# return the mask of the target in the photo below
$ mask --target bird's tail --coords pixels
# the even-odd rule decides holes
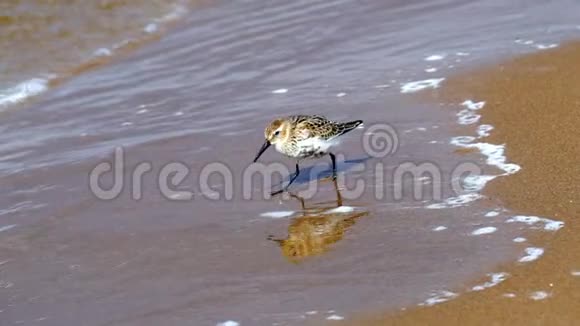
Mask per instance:
[[[340,135],[344,134],[358,127],[362,127],[363,125],[363,121],[361,120],[354,120],[356,121],[352,121],[339,124],[340,133],[338,134]]]

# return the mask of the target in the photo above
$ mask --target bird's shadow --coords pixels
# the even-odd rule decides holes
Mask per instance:
[[[305,184],[315,180],[321,180],[332,176],[332,167],[330,159],[329,157],[327,165],[321,164],[310,164],[305,167],[300,166],[300,172],[297,178],[292,184],[294,185],[301,184]],[[343,161],[337,161],[336,169],[338,173],[349,171],[357,165],[362,164],[372,158],[371,156],[365,156],[367,157],[356,158]],[[277,188],[281,187],[289,182],[294,173],[292,173],[285,177],[280,183],[275,186]]]

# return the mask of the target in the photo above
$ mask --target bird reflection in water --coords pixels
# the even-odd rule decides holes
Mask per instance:
[[[306,207],[304,199],[301,197],[291,193],[289,195],[300,202],[302,216],[296,217],[292,219],[288,228],[288,236],[284,239],[278,239],[271,236],[268,239],[278,243],[284,256],[293,262],[297,262],[308,257],[322,254],[326,252],[330,249],[331,245],[341,240],[348,228],[355,224],[356,220],[361,217],[368,215],[368,211],[342,209],[342,197],[334,179],[334,185],[336,192],[337,200],[331,202],[319,203],[310,208]]]

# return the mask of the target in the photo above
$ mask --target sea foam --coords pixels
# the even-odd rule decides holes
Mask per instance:
[[[33,96],[39,95],[47,90],[49,81],[46,79],[38,78],[34,78],[16,85],[16,86],[0,91],[0,107],[10,105],[16,104],[25,100]]]
[[[416,81],[413,81],[403,84],[400,89],[401,93],[411,93],[419,91],[428,88],[438,88],[440,85],[445,79],[446,78],[435,78],[431,79],[428,79]]]

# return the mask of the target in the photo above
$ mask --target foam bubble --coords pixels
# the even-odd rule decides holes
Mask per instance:
[[[506,280],[509,275],[510,274],[508,274],[504,272],[501,272],[497,273],[488,274],[489,277],[490,275],[490,281],[484,283],[480,285],[477,285],[472,288],[473,291],[480,291],[494,286]]]
[[[6,231],[11,229],[19,225],[15,224],[10,224],[12,225],[8,225],[1,227],[0,228],[0,232]]]
[[[468,56],[471,54],[468,52],[456,52],[456,55],[459,56]]]
[[[580,276],[580,270],[573,270],[575,271],[571,271],[571,275],[574,276]]]
[[[453,145],[461,147],[466,147],[477,138],[470,136],[456,136],[458,137],[453,137],[450,142]]]
[[[516,39],[514,42],[518,44],[530,45],[535,43],[534,42],[533,40],[526,40]]]
[[[230,320],[223,322],[217,324],[216,326],[240,326],[240,323],[236,321]]]
[[[516,243],[522,243],[526,241],[527,241],[527,239],[523,237],[517,237],[512,240],[512,241]]]
[[[281,89],[277,89],[272,91],[271,93],[274,94],[284,94],[288,92],[288,89],[282,88]]]
[[[463,179],[463,181],[462,188],[467,191],[481,191],[485,186],[488,182],[496,178],[496,176],[486,175],[479,175],[473,174],[475,175],[469,175]]]
[[[478,200],[482,197],[480,194],[474,193],[463,194],[458,196],[445,199],[443,203],[439,203],[431,204],[426,206],[427,209],[436,209],[451,208],[463,206],[468,203]]]
[[[449,229],[445,226],[438,226],[432,229],[432,230],[436,232],[438,232],[443,231]]]
[[[541,248],[533,247],[527,247],[529,248],[525,248],[525,253],[526,255],[520,258],[518,262],[531,262],[536,260],[543,255],[545,249]]]
[[[94,56],[98,56],[96,57],[103,56],[110,56],[112,55],[112,51],[110,49],[106,48],[99,48],[94,52]]]
[[[308,315],[314,315],[318,313],[318,311],[314,310],[313,311],[309,311],[304,314]]]
[[[434,54],[436,55],[431,55],[425,58],[424,60],[427,61],[437,61],[441,60],[445,58],[445,55],[443,54]]]
[[[486,102],[485,101],[475,102],[471,100],[466,100],[460,104],[466,107],[471,110],[478,110],[482,109],[485,105]]]
[[[21,102],[30,97],[38,95],[42,93],[48,89],[48,80],[40,78],[34,78],[23,82],[13,87],[0,91],[0,106],[5,106]]]
[[[431,295],[433,295],[419,305],[422,306],[432,306],[439,303],[445,302],[457,297],[459,295],[455,293],[446,290],[442,290],[440,291],[432,292]]]
[[[417,81],[414,81],[403,84],[400,89],[401,93],[410,93],[419,91],[428,88],[438,88],[441,82],[445,80],[445,78],[436,78],[432,79],[429,79]]]
[[[149,23],[144,27],[144,31],[147,33],[154,33],[158,31],[159,29],[159,28],[158,24],[154,23]]]
[[[488,217],[495,217],[499,215],[500,214],[499,211],[490,211],[488,212],[483,216]]]
[[[261,213],[260,216],[264,217],[277,219],[282,218],[284,218],[292,216],[292,215],[296,213],[293,211],[271,211],[273,212],[269,212]]]
[[[564,222],[552,220],[547,218],[543,218],[535,216],[529,216],[517,215],[519,216],[514,216],[507,220],[506,223],[512,223],[517,222],[524,223],[528,225],[533,226],[539,223],[544,223],[543,229],[547,231],[556,231],[564,226]]]
[[[427,68],[423,71],[430,73],[431,73],[435,72],[439,69],[431,67],[429,68]]]
[[[554,48],[558,47],[558,44],[554,43],[550,44],[538,44],[537,43],[536,48],[542,50]]]
[[[504,296],[502,297],[510,298],[514,298],[517,296],[513,293],[506,293],[502,295]]]
[[[494,129],[494,127],[490,125],[486,124],[481,124],[483,125],[478,126],[477,130],[478,138],[488,137],[490,135],[490,131]]]
[[[481,115],[471,112],[473,111],[469,109],[465,109],[460,111],[455,115],[458,117],[458,123],[462,125],[467,125],[477,123],[481,117]]]
[[[472,233],[471,234],[475,236],[489,234],[493,233],[497,231],[497,228],[495,227],[483,227],[472,231]]]
[[[342,92],[335,95],[338,97],[343,97],[347,95],[346,93]]]
[[[506,158],[504,154],[505,150],[505,145],[498,145],[487,143],[475,143],[471,144],[466,142],[464,138],[470,136],[464,136],[462,137],[455,137],[451,139],[451,144],[461,147],[470,148],[475,148],[479,150],[483,155],[487,157],[486,163],[489,165],[495,166],[504,171],[505,173],[502,175],[507,175],[515,173],[521,169],[519,165],[512,163],[506,163]],[[471,138],[475,139],[474,137]]]
[[[545,291],[535,291],[530,294],[530,299],[538,301],[539,300],[543,300],[549,297],[551,295]]]
[[[344,317],[334,314],[329,316],[325,319],[330,320],[344,320]]]

